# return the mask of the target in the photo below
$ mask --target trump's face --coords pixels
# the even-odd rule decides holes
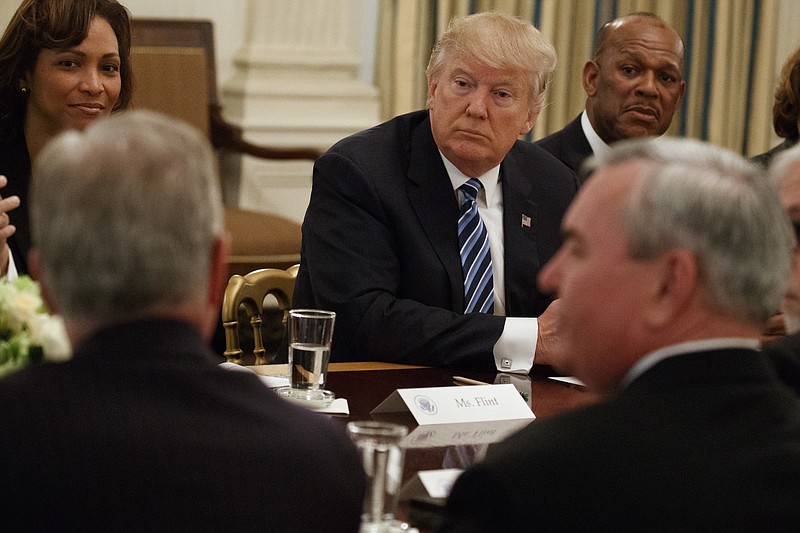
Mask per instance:
[[[434,139],[444,156],[468,177],[478,177],[499,164],[511,148],[519,136],[528,133],[535,122],[537,114],[531,107],[530,85],[527,81],[524,74],[516,71],[490,67],[474,60],[451,58],[428,86],[428,105]]]

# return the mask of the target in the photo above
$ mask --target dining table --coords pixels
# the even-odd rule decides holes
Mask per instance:
[[[409,436],[405,449],[403,480],[398,516],[423,532],[434,530],[445,498],[428,495],[419,481],[419,473],[441,470],[463,470],[483,458],[489,446],[530,423],[597,402],[600,398],[574,379],[558,375],[551,367],[536,365],[528,375],[454,369],[370,361],[329,363],[325,388],[347,401],[347,414],[329,415],[344,426],[349,422],[374,419],[390,421],[408,426]],[[513,384],[534,415],[531,419],[492,423],[452,425],[443,439],[420,438],[420,431],[425,432],[427,428],[419,426],[410,412],[383,414],[372,413],[374,409],[397,390],[436,387],[474,386],[478,384]],[[285,376],[287,372],[286,364],[249,366],[258,374],[270,376]]]

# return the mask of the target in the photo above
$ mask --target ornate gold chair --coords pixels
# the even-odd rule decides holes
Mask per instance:
[[[267,364],[275,354],[267,354],[262,335],[262,327],[265,315],[276,317],[279,322],[279,338],[283,336],[286,327],[288,312],[291,308],[293,291],[299,265],[295,265],[286,270],[268,268],[256,270],[245,275],[233,275],[230,279],[224,294],[221,313],[223,326],[225,330],[226,349],[224,355],[229,362],[241,364],[243,353],[240,344],[239,325],[240,307],[244,307],[252,328],[254,348],[255,364]]]

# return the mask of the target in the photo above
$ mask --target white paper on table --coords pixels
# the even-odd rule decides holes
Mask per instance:
[[[418,472],[419,479],[431,497],[438,498],[444,498],[448,497],[454,483],[463,471],[460,469],[444,469],[440,470],[436,470],[422,471]]]
[[[290,385],[288,378],[283,376],[265,375],[261,375],[254,372],[250,368],[235,363],[227,362],[219,363],[220,368],[231,371],[246,372],[256,375],[267,387],[272,389]]]
[[[569,376],[550,376],[549,379],[550,379],[567,383],[582,386],[586,386],[583,382],[577,378]]]
[[[326,407],[320,408],[312,408],[312,410],[316,412],[325,414],[342,415],[349,416],[349,405],[347,399],[343,398],[336,398],[331,404]]]
[[[258,375],[259,379],[269,388],[273,389],[291,385],[290,384],[289,379],[285,377],[273,376]]]
[[[326,406],[320,406],[320,402],[299,400],[288,397],[283,397],[283,400],[290,403],[321,414],[340,415],[349,415],[349,404],[345,398],[336,398],[331,403]]]
[[[245,372],[254,373],[253,371],[245,366],[237,364],[232,362],[226,361],[227,362],[220,363],[219,366],[224,369],[227,370]]]
[[[282,376],[264,375],[258,374],[248,367],[227,361],[219,364],[220,367],[226,370],[252,373],[258,377],[262,383],[271,389],[278,388],[290,385],[289,379]],[[312,407],[295,402],[313,411],[326,414],[342,415],[349,416],[349,404],[345,398],[336,398],[332,403],[325,407]]]
[[[439,470],[432,470],[420,471],[412,477],[409,481],[405,483],[401,490],[400,497],[400,501],[406,501],[416,497],[423,496],[442,499],[448,497],[454,483],[464,470],[460,469],[441,469]]]

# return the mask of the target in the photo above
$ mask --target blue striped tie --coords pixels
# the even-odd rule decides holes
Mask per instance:
[[[487,230],[479,214],[476,200],[478,193],[483,186],[479,180],[470,179],[458,189],[463,193],[463,200],[460,206],[460,214],[458,224],[458,234],[463,275],[464,281],[465,313],[480,312],[492,314],[494,296],[491,257]]]

